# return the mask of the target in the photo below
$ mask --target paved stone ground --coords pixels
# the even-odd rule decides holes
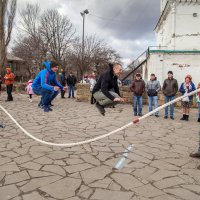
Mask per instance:
[[[200,171],[196,168],[200,164],[200,160],[193,159],[189,157],[189,153],[195,151],[198,141],[198,137],[199,125],[196,121],[197,111],[193,109],[189,123],[179,121],[181,114],[180,110],[176,110],[176,121],[161,118],[150,117],[142,122],[138,126],[134,125],[119,133],[102,140],[81,146],[69,148],[62,148],[42,145],[25,136],[11,121],[4,113],[0,112],[0,121],[6,124],[6,129],[0,129],[0,200],[55,200],[59,199],[66,200],[152,200],[173,200],[177,199],[186,200],[200,200]],[[47,141],[51,141],[61,143],[69,141],[79,141],[103,134],[115,129],[131,121],[132,119],[132,109],[131,105],[121,105],[114,109],[107,109],[106,117],[102,117],[93,106],[85,102],[77,102],[72,99],[64,99],[57,98],[54,103],[53,112],[49,113],[44,113],[41,109],[37,108],[38,97],[34,97],[34,101],[30,103],[25,95],[14,94],[14,102],[3,102],[4,94],[2,95],[0,103],[17,119],[20,124],[35,136]],[[135,144],[133,151],[130,153],[123,169],[119,170],[112,169],[121,156],[124,150],[130,144]]]

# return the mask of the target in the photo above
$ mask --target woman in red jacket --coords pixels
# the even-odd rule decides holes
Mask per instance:
[[[14,74],[12,73],[10,68],[6,68],[6,75],[4,77],[6,87],[7,91],[7,100],[5,101],[13,101],[12,93],[14,80]]]

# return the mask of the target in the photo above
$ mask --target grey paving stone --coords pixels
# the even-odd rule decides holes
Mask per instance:
[[[143,185],[143,183],[142,183],[137,179],[131,175],[129,174],[117,173],[115,173],[111,175],[112,178],[125,189],[127,190],[131,190],[136,187],[139,187]]]
[[[50,172],[63,176],[67,175],[66,174],[65,170],[61,167],[57,165],[45,165],[41,170]]]
[[[162,195],[165,193],[161,191],[163,190],[160,190],[154,187],[150,184],[146,184],[148,185],[140,186],[142,187],[133,188],[133,191],[138,195],[148,198],[150,198]]]
[[[54,198],[59,199],[63,199],[67,198],[72,197],[75,195],[75,191],[79,188],[81,184],[81,180],[80,179],[70,178],[66,178],[48,185],[41,187],[40,190],[45,192]]]
[[[48,176],[50,177],[37,178],[31,179],[31,181],[19,189],[22,190],[24,192],[28,192],[33,191],[38,188],[49,184],[56,181],[61,179],[63,177],[57,176]]]
[[[19,195],[20,193],[20,192],[15,185],[8,185],[10,186],[6,186],[0,187],[0,199],[3,200],[8,200],[13,198]]]
[[[112,172],[111,168],[106,166],[98,166],[100,167],[96,167],[89,169],[86,170],[81,172],[81,176],[83,180],[86,185],[98,180],[102,179],[107,175]]]
[[[24,181],[30,179],[30,177],[26,171],[20,171],[22,172],[18,172],[11,175],[6,176],[5,179],[5,185],[19,182]]]
[[[200,196],[199,195],[192,192],[186,189],[182,188],[176,188],[172,189],[166,189],[163,191],[169,194],[175,195],[176,197],[180,197],[181,199],[188,200],[199,200],[200,198],[199,198]]]
[[[130,200],[134,193],[133,192],[129,192],[115,191],[108,190],[102,189],[96,189],[94,194],[92,195],[91,200],[123,200],[121,199],[126,200]]]
[[[44,200],[47,199],[43,197],[37,192],[31,192],[33,193],[23,195],[23,200]]]

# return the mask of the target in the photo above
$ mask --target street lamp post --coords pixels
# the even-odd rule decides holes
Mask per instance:
[[[84,60],[83,62],[84,58],[84,36],[85,26],[84,28],[85,24],[85,14],[88,14],[89,12],[87,8],[85,11],[84,9],[84,11],[80,13],[83,18],[83,27],[82,40],[82,72],[83,70],[83,66]]]

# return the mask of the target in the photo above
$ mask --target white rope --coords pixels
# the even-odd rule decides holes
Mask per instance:
[[[65,147],[69,147],[81,145],[93,142],[104,138],[116,133],[125,129],[132,125],[134,123],[136,123],[144,119],[158,111],[174,103],[179,101],[185,97],[193,95],[198,92],[200,92],[200,89],[198,89],[194,91],[183,96],[177,98],[172,101],[169,102],[148,113],[141,117],[137,119],[134,119],[133,122],[131,122],[121,127],[106,134],[90,139],[78,142],[68,143],[60,144],[62,143],[57,143],[47,142],[37,138],[24,129],[12,116],[4,107],[0,105],[0,107],[17,126],[29,137],[38,142],[44,144],[54,146]]]

